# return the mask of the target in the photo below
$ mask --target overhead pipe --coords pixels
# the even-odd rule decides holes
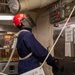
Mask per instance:
[[[8,2],[10,10],[12,13],[16,13],[25,11],[32,10],[37,8],[41,8],[46,6],[58,0],[9,0],[9,2]]]

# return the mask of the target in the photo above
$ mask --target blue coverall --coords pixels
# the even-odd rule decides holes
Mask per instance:
[[[40,62],[43,62],[48,53],[48,52],[36,39],[32,33],[32,29],[28,28],[24,28],[29,31],[31,32],[25,32],[25,31],[20,33],[19,37],[18,35],[17,49],[19,56],[22,58],[26,56],[31,52],[33,53],[30,57],[24,60],[19,60],[18,67],[18,74],[21,74],[33,69],[39,67],[40,66]],[[56,59],[50,55],[48,59],[47,60],[47,64],[53,66],[53,64],[54,66],[53,61]]]

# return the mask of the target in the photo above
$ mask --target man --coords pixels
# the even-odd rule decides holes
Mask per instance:
[[[18,65],[18,74],[21,74],[31,70],[40,66],[40,61],[42,63],[46,57],[48,53],[48,52],[36,39],[32,33],[32,28],[34,25],[35,24],[30,17],[24,14],[18,14],[13,18],[13,22],[15,26],[21,30],[27,30],[22,32],[21,32],[19,36],[18,35],[17,49],[20,59]],[[47,64],[53,67],[54,69],[55,67],[55,70],[59,71],[58,70],[57,64],[59,64],[57,62],[59,61],[50,55],[49,56],[46,62],[47,62]]]

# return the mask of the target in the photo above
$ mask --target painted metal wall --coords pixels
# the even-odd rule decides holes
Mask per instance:
[[[49,12],[45,12],[47,13],[43,13],[40,17],[39,16],[36,22],[37,23],[36,27],[33,29],[33,32],[38,41],[47,49],[48,45],[49,46],[51,47],[53,43],[53,24],[52,26],[49,22]],[[46,64],[45,63],[44,68],[46,75],[53,75],[51,68],[51,67]],[[53,56],[53,51],[52,54]],[[50,51],[50,48],[49,49]]]

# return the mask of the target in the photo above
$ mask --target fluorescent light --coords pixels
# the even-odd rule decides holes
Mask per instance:
[[[4,15],[0,15],[0,20],[12,20],[14,16]]]

